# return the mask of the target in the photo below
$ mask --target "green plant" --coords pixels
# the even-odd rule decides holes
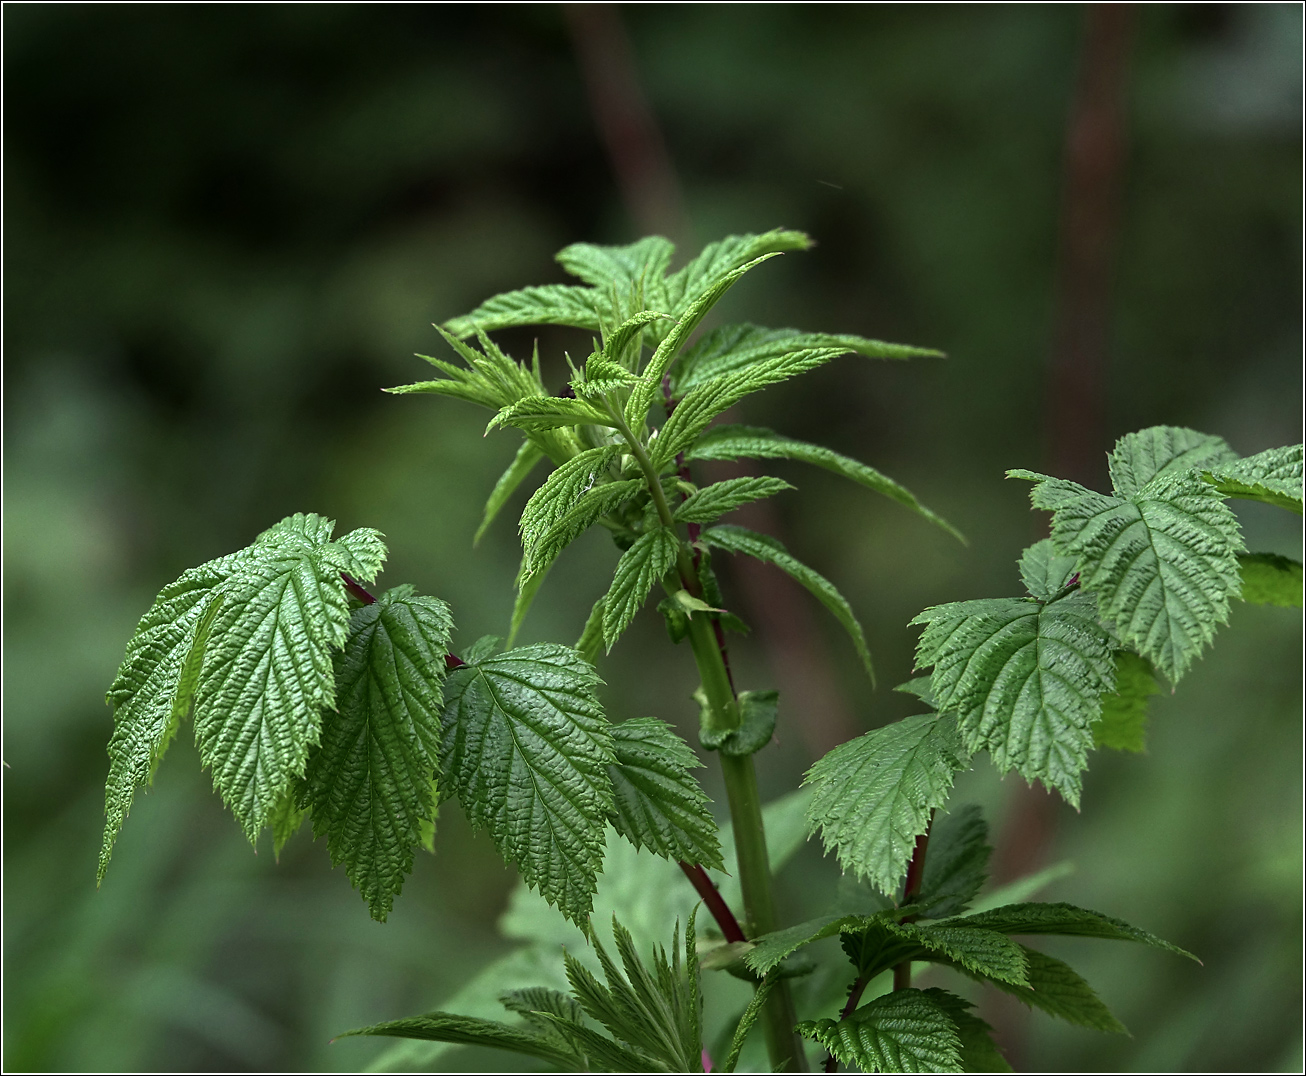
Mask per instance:
[[[735,687],[724,632],[748,629],[727,607],[711,563],[715,552],[753,556],[790,573],[837,617],[872,675],[863,629],[840,592],[769,537],[717,521],[732,509],[791,487],[774,477],[738,477],[698,487],[689,468],[693,461],[784,458],[816,464],[892,498],[933,525],[958,533],[901,486],[866,464],[762,428],[711,424],[740,399],[848,353],[895,361],[938,353],[851,336],[730,325],[690,338],[732,284],[775,255],[811,245],[801,232],[727,237],[671,273],[672,244],[655,236],[625,247],[569,246],[558,261],[584,284],[533,287],[499,296],[438,330],[461,362],[428,359],[443,376],[391,391],[450,395],[491,409],[489,429],[515,427],[525,438],[490,496],[478,537],[543,459],[553,468],[521,512],[522,559],[508,642],[490,636],[453,655],[449,607],[406,586],[369,593],[386,555],[380,534],[363,528],[333,540],[334,523],[312,514],[286,518],[239,552],[192,569],[163,590],[138,627],[107,698],[115,714],[100,878],[137,786],[149,780],[181,721],[192,710],[201,760],[252,842],[268,826],[278,850],[306,818],[382,921],[422,845],[432,843],[437,804],[453,796],[541,898],[579,928],[607,985],[572,953],[540,983],[509,978],[501,1000],[517,1024],[441,1011],[350,1032],[511,1049],[568,1069],[699,1070],[704,1060],[700,968],[725,970],[753,985],[752,999],[717,1052],[718,1066],[732,1071],[751,1028],[760,1021],[772,1068],[805,1068],[804,1037],[827,1049],[826,1069],[972,1071],[1005,1067],[985,1025],[954,992],[911,987],[913,961],[943,965],[1084,1027],[1124,1030],[1085,982],[1066,964],[1011,940],[1012,935],[1056,934],[1130,940],[1191,956],[1144,931],[1080,907],[1012,899],[977,907],[990,850],[979,810],[965,807],[935,822],[956,774],[979,752],[1076,802],[1092,747],[1139,750],[1157,670],[1174,684],[1227,618],[1229,598],[1301,605],[1301,564],[1245,551],[1227,497],[1249,497],[1301,512],[1301,445],[1240,459],[1217,437],[1161,426],[1122,438],[1111,455],[1112,494],[1026,471],[1035,506],[1053,511],[1052,534],[1020,558],[1026,596],[954,603],[924,610],[917,665],[932,672],[902,685],[929,709],[840,746],[812,766],[803,791],[772,810],[770,846],[751,756],[772,740],[777,693]],[[668,725],[652,717],[610,723],[597,699],[595,668],[657,586],[671,642],[688,642],[700,679],[701,745],[720,761],[732,824],[719,831],[692,770],[702,763]],[[692,909],[649,967],[627,928],[612,920],[619,967],[592,926],[600,868],[622,854],[608,832],[679,867],[720,932],[700,951]],[[512,642],[558,553],[592,525],[609,530],[621,556],[575,647]],[[827,917],[784,928],[774,907],[770,875],[805,827],[833,849],[850,879]],[[487,334],[510,326],[567,324],[600,335],[562,393],[546,391],[537,354],[528,367],[507,356]],[[849,963],[847,1001],[799,1022],[790,985],[812,969],[798,950],[837,934]],[[626,871],[641,893],[623,912],[651,916],[662,938],[672,925],[667,887],[643,866]],[[706,872],[735,869],[739,902]]]

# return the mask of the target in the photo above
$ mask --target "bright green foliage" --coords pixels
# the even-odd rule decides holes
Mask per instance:
[[[726,425],[714,427],[703,434],[686,453],[686,459],[735,460],[741,458],[779,458],[796,460],[821,467],[893,499],[963,541],[963,536],[949,523],[921,504],[910,491],[874,468],[824,447],[785,437],[763,427]]]
[[[543,452],[532,442],[524,441],[514,459],[498,480],[487,501],[482,520],[473,538],[473,545],[477,544],[504,505],[543,457]]]
[[[1289,510],[1301,515],[1303,511],[1303,445],[1298,445],[1269,449],[1251,457],[1225,461],[1209,469],[1204,475],[1224,496],[1260,500]]]
[[[587,425],[615,426],[615,422],[602,410],[583,400],[553,397],[528,397],[503,407],[487,425],[486,432],[502,426],[513,426],[530,434],[556,429]]]
[[[871,1073],[915,1072],[962,1072],[961,1043],[954,1020],[936,995],[945,993],[939,990],[903,989],[879,996],[864,1004],[844,1020],[804,1021],[798,1025],[801,1034],[820,1043],[841,1063]]]
[[[1202,479],[1200,471],[1189,468],[1218,462],[1230,454],[1221,440],[1177,428],[1157,427],[1120,439],[1110,457],[1115,495],[1101,495],[1072,482],[1015,469],[1007,474],[1036,482],[1031,495],[1035,507],[1053,510],[1052,540],[1058,552],[1075,558],[1082,588],[1095,594],[1102,619],[1112,625],[1122,642],[1154,662],[1174,683],[1227,619],[1229,597],[1237,595],[1239,583],[1237,554],[1243,549],[1237,522],[1218,489]]]
[[[881,728],[834,749],[809,770],[804,783],[814,787],[814,796],[808,811],[809,833],[820,828],[826,851],[836,847],[842,868],[868,879],[885,893],[893,893],[901,882],[916,839],[928,827],[931,811],[944,803],[956,770],[964,766],[968,759],[952,716],[921,715]]]
[[[593,691],[599,681],[595,669],[567,647],[540,643],[495,655],[467,656],[467,666],[453,670],[446,682],[441,768],[473,826],[486,826],[504,858],[517,864],[524,880],[575,922],[589,914],[604,845],[603,826],[614,804],[607,767],[615,760],[610,729]]]
[[[614,810],[610,819],[615,829],[637,847],[644,847],[665,858],[725,870],[718,843],[716,824],[708,808],[708,800],[690,770],[703,766],[695,753],[667,724],[654,718],[632,719],[612,726],[615,762],[608,768],[614,792]]]
[[[944,816],[936,816],[932,826],[925,867],[914,903],[927,909],[926,914],[933,918],[944,918],[963,913],[978,894],[987,878],[987,867],[992,850],[987,841],[988,828],[977,806],[969,805]]]
[[[449,320],[444,327],[455,337],[469,337],[479,330],[493,332],[503,328],[533,325],[552,325],[573,326],[594,331],[601,330],[603,321],[599,306],[602,296],[596,289],[572,285],[555,284],[528,287],[493,297],[465,316]],[[609,300],[605,307],[610,317],[611,305]]]
[[[869,917],[857,915],[825,916],[773,932],[755,940],[752,947],[743,958],[748,967],[759,975],[764,976],[777,966],[788,956],[799,949],[816,941],[849,931],[861,930],[871,921]]]
[[[679,270],[668,277],[665,286],[666,300],[669,312],[679,315],[695,297],[702,293],[711,282],[768,253],[807,250],[812,246],[812,240],[802,232],[782,229],[774,229],[765,233],[728,236],[704,247],[701,253]]]
[[[340,1037],[361,1036],[384,1036],[452,1043],[459,1045],[488,1047],[532,1056],[567,1071],[581,1071],[584,1066],[584,1056],[561,1042],[559,1036],[545,1034],[534,1028],[521,1029],[497,1021],[437,1011],[419,1016],[376,1024],[344,1032]]]
[[[1045,603],[1036,599],[987,599],[930,607],[911,622],[926,625],[917,649],[917,667],[934,666],[932,685],[940,711],[956,712],[967,751],[987,749],[1000,770],[1016,769],[1029,780],[1042,780],[1076,806],[1088,751],[1093,746],[1092,727],[1100,712],[1100,696],[1113,688],[1114,661],[1110,636],[1098,623],[1093,599],[1073,593]]]
[[[811,333],[790,329],[769,329],[750,324],[726,325],[706,334],[683,352],[672,374],[672,391],[675,398],[718,375],[736,371],[763,359],[773,358],[788,352],[813,348],[841,348],[871,358],[901,360],[924,357],[942,357],[942,353],[934,350],[887,343],[848,334]]]
[[[384,545],[375,531],[356,531],[333,543],[333,522],[316,515],[291,516],[261,534],[249,548],[188,571],[161,593],[139,624],[105,701],[114,708],[115,730],[109,744],[110,772],[106,787],[106,826],[99,867],[101,879],[136,786],[150,779],[179,723],[194,702],[196,735],[203,763],[213,769],[215,784],[253,842],[262,827],[276,820],[283,839],[292,822],[284,802],[294,781],[302,775],[310,747],[318,742],[321,711],[336,702],[331,652],[344,644],[349,614],[341,572],[372,580],[385,557]]]
[[[743,528],[729,525],[718,525],[702,532],[701,539],[709,545],[734,553],[741,553],[774,565],[784,571],[807,589],[838,619],[850,636],[869,677],[874,681],[874,671],[862,629],[847,601],[828,580],[793,557],[778,540]]]
[[[1242,583],[1241,596],[1243,600],[1257,604],[1269,604],[1284,607],[1301,608],[1303,604],[1303,567],[1301,563],[1290,558],[1274,554],[1241,554],[1239,560]]]
[[[443,338],[467,362],[467,367],[459,367],[446,361],[427,356],[420,356],[447,375],[445,378],[402,386],[386,390],[396,394],[417,393],[432,393],[466,400],[496,411],[520,400],[545,395],[538,373],[538,363],[529,369],[513,361],[482,333],[478,336],[483,350],[479,351],[437,326]]]
[[[674,519],[678,522],[710,523],[726,513],[747,503],[764,498],[794,487],[782,480],[774,477],[760,476],[727,479],[696,491],[675,510]]]
[[[948,921],[956,924],[976,927],[1008,934],[1055,934],[1132,941],[1141,943],[1196,960],[1192,954],[1145,931],[1099,913],[1062,903],[1026,903],[1010,905]]]
[[[524,553],[523,574],[529,576],[548,564],[576,537],[605,512],[637,492],[639,487],[633,480],[625,483],[598,483],[620,452],[618,446],[605,446],[581,452],[553,471],[527,502],[521,517],[520,526]],[[618,485],[618,491],[607,490],[607,485]]]
[[[945,924],[926,923],[887,924],[889,932],[918,944],[928,959],[946,958],[969,971],[991,981],[1028,986],[1027,962],[1020,946],[997,931]]]
[[[1074,558],[1058,553],[1050,539],[1044,539],[1025,550],[1019,562],[1020,575],[1029,594],[1042,602],[1050,602],[1061,594],[1062,590],[1067,587],[1074,575]]]
[[[1100,716],[1093,726],[1094,745],[1141,753],[1147,744],[1145,732],[1148,698],[1160,691],[1150,661],[1128,651],[1116,651],[1116,684],[1115,691],[1102,695]]]
[[[675,565],[680,542],[673,532],[663,527],[657,527],[641,535],[619,560],[611,586],[604,599],[603,628],[604,641],[608,652],[644,603],[652,587]]]
[[[351,882],[361,890],[375,918],[384,921],[413,863],[414,846],[421,840],[423,822],[433,821],[435,806],[432,784],[439,754],[441,693],[452,622],[448,607],[436,598],[411,596],[411,587],[398,587],[352,613],[346,648],[336,656],[337,717],[324,725],[320,746],[310,755],[305,781],[305,799],[311,804],[315,835],[326,835],[333,863],[344,863]]]

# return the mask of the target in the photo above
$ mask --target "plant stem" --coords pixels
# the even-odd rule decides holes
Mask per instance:
[[[930,821],[924,832],[917,837],[904,885],[903,905],[910,904],[920,890],[931,828],[934,816],[931,811]],[[893,987],[894,991],[911,988],[911,960],[906,960],[895,966]],[[903,917],[902,922],[911,922],[917,916],[910,915]]]
[[[701,865],[688,863],[682,860],[678,864],[698,893],[713,916],[727,941],[733,943],[747,941],[746,936],[734,915]]]

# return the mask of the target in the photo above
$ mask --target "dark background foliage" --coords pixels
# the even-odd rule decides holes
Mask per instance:
[[[471,549],[482,498],[515,447],[510,434],[480,438],[485,416],[448,400],[384,397],[377,389],[426,376],[413,351],[441,351],[431,325],[502,289],[563,278],[550,256],[569,241],[630,242],[640,207],[620,192],[563,9],[540,5],[19,6],[4,10],[4,1063],[7,1070],[353,1069],[377,1053],[373,1042],[327,1043],[344,1028],[435,1007],[505,944],[494,929],[514,876],[450,804],[388,924],[379,927],[306,831],[275,862],[266,843],[254,855],[213,793],[184,735],[128,821],[103,889],[93,888],[110,717],[101,700],[134,623],[160,585],[298,509],[384,530],[392,548],[388,581],[409,580],[453,603],[461,644],[506,627],[518,550],[509,519]],[[1301,438],[1301,11],[1296,5],[1144,7],[1132,25],[1100,391],[1094,401],[1056,390],[1053,365],[1067,135],[1084,48],[1085,10],[1067,6],[677,5],[621,8],[636,80],[667,146],[684,244],[781,225],[809,230],[820,246],[769,265],[732,292],[723,316],[940,346],[950,358],[893,367],[846,359],[750,403],[743,417],[831,445],[891,473],[969,534],[965,549],[891,504],[804,469],[764,523],[845,590],[866,625],[883,683],[873,694],[839,631],[771,576],[726,579],[759,632],[734,650],[746,685],[783,689],[779,744],[761,757],[764,783],[777,795],[832,743],[905,714],[911,701],[886,689],[911,675],[912,616],[929,603],[1015,592],[1015,557],[1045,529],[1005,467],[1046,467],[1059,430],[1096,408],[1098,448],[1085,465],[1098,483],[1113,438],[1151,423],[1194,425],[1248,453]],[[1013,1060],[1034,1070],[1301,1070],[1301,620],[1291,611],[1238,606],[1210,657],[1155,708],[1146,756],[1095,756],[1079,814],[982,765],[956,794],[986,804],[999,844],[999,873],[1070,859],[1078,869],[1046,894],[1127,918],[1200,954],[1204,968],[1102,942],[1062,946],[1134,1033],[1103,1037],[983,999]],[[601,668],[614,718],[658,713],[692,735],[691,664],[647,613]],[[616,554],[592,535],[560,562],[527,625],[526,639],[573,639]],[[786,915],[814,914],[835,870],[810,846],[780,882]],[[1249,546],[1301,556],[1295,519],[1240,507]],[[567,333],[541,334],[547,371],[561,385]],[[504,335],[521,355],[531,334]]]

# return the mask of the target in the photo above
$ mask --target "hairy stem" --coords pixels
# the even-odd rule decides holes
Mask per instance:
[[[698,893],[713,916],[727,941],[732,943],[747,941],[746,937],[738,921],[701,865],[688,863],[682,860],[678,864]]]

